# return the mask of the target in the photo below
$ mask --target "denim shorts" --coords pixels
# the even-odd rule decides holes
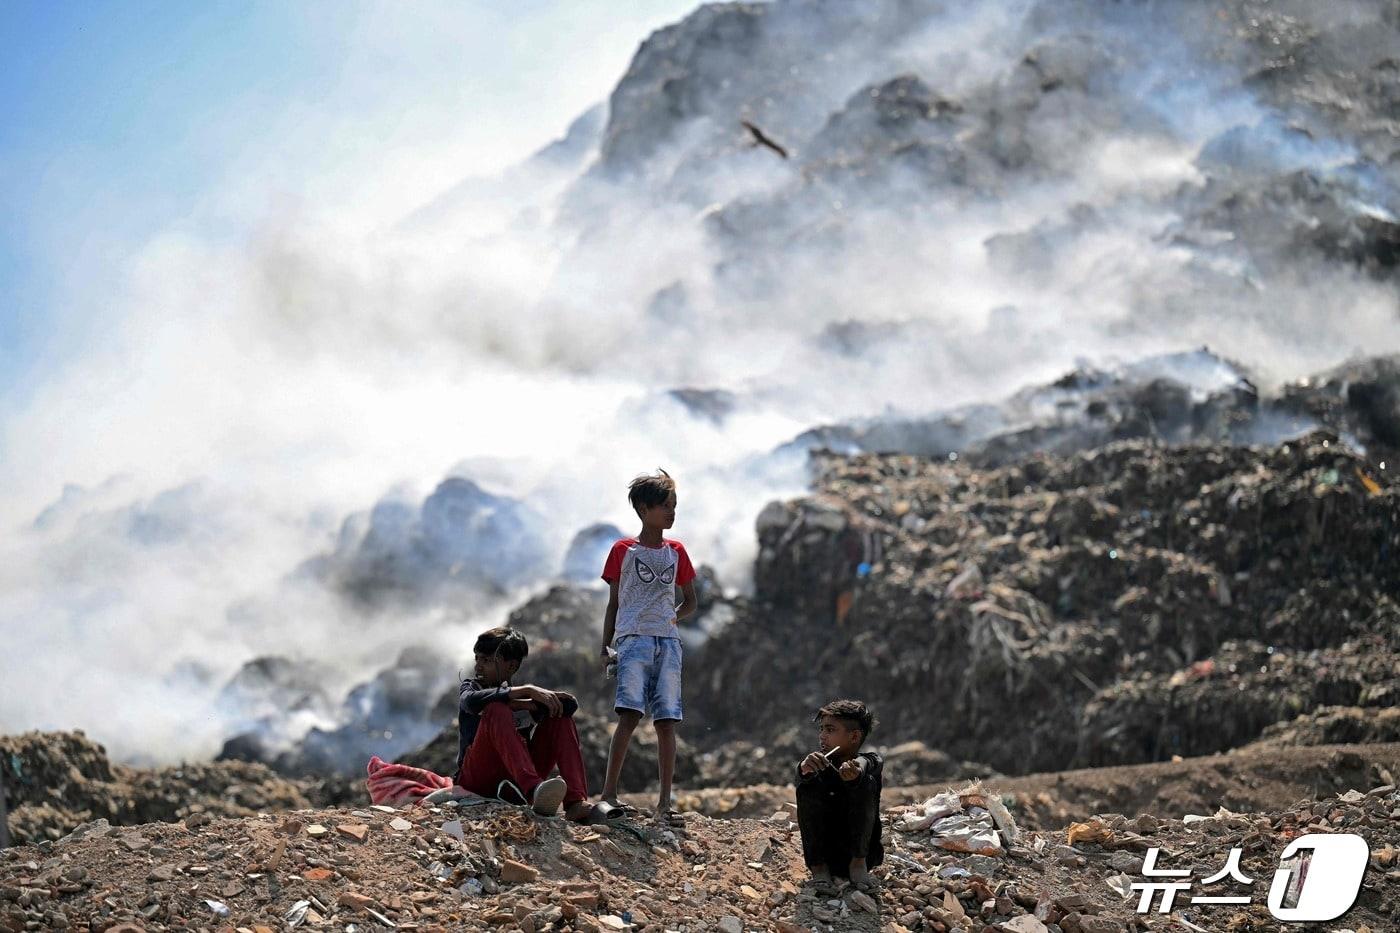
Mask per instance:
[[[650,715],[653,720],[682,720],[681,684],[682,646],[679,638],[639,635],[626,635],[617,640],[617,679],[616,708],[639,711]]]

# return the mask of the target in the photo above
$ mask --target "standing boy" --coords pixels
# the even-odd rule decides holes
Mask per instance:
[[[591,814],[584,766],[577,730],[572,718],[578,702],[569,694],[532,685],[510,686],[529,650],[523,633],[504,627],[489,630],[478,637],[474,647],[475,677],[461,682],[459,693],[459,752],[455,784],[479,795],[530,805],[540,815],[553,816],[563,802],[568,820],[583,821]],[[560,777],[548,777],[557,766]]]
[[[602,800],[617,808],[618,781],[630,740],[644,713],[651,714],[658,739],[659,791],[657,818],[667,822],[675,817],[671,799],[676,747],[675,725],[682,719],[681,690],[682,651],[677,622],[695,611],[694,569],[681,541],[664,539],[664,531],[674,524],[677,501],[675,482],[661,469],[657,474],[639,476],[629,484],[629,501],[643,524],[638,536],[617,541],[609,553],[602,576],[611,588],[605,618],[602,656],[608,661],[616,639],[617,685],[615,706],[620,720],[612,738]],[[684,598],[678,608],[675,603],[675,589],[679,585]]]
[[[832,891],[833,875],[847,877],[861,890],[870,890],[875,884],[869,870],[883,862],[879,814],[883,762],[879,753],[859,751],[875,722],[865,703],[844,698],[827,704],[817,711],[819,749],[800,761],[796,785],[798,817],[805,862],[820,893]]]

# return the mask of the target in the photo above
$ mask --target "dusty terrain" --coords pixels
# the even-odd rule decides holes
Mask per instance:
[[[927,833],[905,832],[894,825],[900,809],[886,810],[887,863],[874,898],[848,888],[834,896],[817,896],[804,884],[799,841],[786,807],[765,818],[717,820],[691,813],[674,833],[640,821],[590,828],[537,817],[495,801],[466,806],[303,810],[238,818],[199,818],[120,829],[96,822],[57,842],[14,848],[0,856],[0,929],[153,930],[194,928],[263,931],[277,929],[538,930],[990,930],[1101,933],[1134,929],[1179,929],[1177,917],[1206,930],[1278,930],[1263,905],[1258,879],[1271,877],[1281,847],[1303,832],[1357,831],[1367,838],[1373,852],[1368,882],[1347,921],[1351,929],[1388,930],[1400,921],[1400,873],[1393,865],[1400,838],[1400,797],[1391,785],[1264,813],[1237,815],[1222,811],[1190,824],[1172,816],[1103,816],[1078,825],[1075,846],[1063,830],[1024,832],[1001,857],[967,856],[930,847]],[[1242,867],[1255,882],[1249,906],[1177,906],[1173,915],[1135,915],[1136,895],[1129,889],[1148,846],[1161,847],[1163,864],[1211,874],[1237,844],[1245,851]]]

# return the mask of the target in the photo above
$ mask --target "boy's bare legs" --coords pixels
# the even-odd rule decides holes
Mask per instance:
[[[618,709],[619,721],[611,739],[606,776],[601,798],[605,802],[615,806],[619,804],[617,796],[621,770],[633,733],[640,722],[642,715],[640,710]]]
[[[657,735],[659,775],[660,788],[656,815],[663,817],[671,810],[672,800],[672,788],[676,751],[676,736],[675,729],[676,719],[656,720],[653,724]]]

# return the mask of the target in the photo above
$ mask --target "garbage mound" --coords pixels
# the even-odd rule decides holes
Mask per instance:
[[[1347,743],[1354,744],[1392,743],[1400,740],[1400,708],[1392,706],[1382,708],[1349,706],[1325,706],[1287,722],[1277,722],[1267,727],[1252,747],[1318,745]]]
[[[1081,366],[1049,384],[1024,388],[997,403],[979,403],[921,416],[886,416],[818,427],[800,434],[790,446],[846,452],[902,453],[941,458],[950,456],[985,467],[1001,467],[1034,455],[1068,456],[1123,440],[1148,439],[1174,444],[1212,442],[1235,445],[1270,443],[1324,426],[1380,461],[1400,453],[1400,355],[1352,361],[1265,393],[1256,386],[1257,377],[1242,364],[1203,350],[1157,355],[1110,367]]]
[[[1395,702],[1400,579],[1400,489],[1389,470],[1322,430],[1270,447],[1123,441],[1063,458],[1035,455],[992,468],[962,459],[816,452],[811,496],[768,506],[759,517],[754,597],[742,616],[701,648],[690,727],[706,729],[707,740],[772,744],[832,696],[857,696],[871,703],[879,719],[872,741],[889,744],[915,740],[1011,774],[1216,752],[1255,740],[1267,727],[1325,705],[1383,706]]]
[[[61,733],[28,732],[15,736],[0,736],[0,766],[9,804],[9,827],[13,843],[22,844],[57,839],[85,822],[101,819],[115,825],[131,825],[156,821],[250,815],[261,811],[291,809],[310,805],[299,787],[259,763],[225,762],[150,769],[133,768],[111,763],[103,746],[91,741],[80,731]]]
[[[1385,639],[1375,636],[1348,642],[1335,649],[1300,651],[1273,649],[1257,642],[1227,643],[1218,654],[1171,673],[1142,674],[1101,691],[1085,705],[1076,760],[1092,766],[1136,760],[1159,760],[1176,755],[1192,757],[1241,746],[1267,734],[1270,727],[1286,728],[1298,713],[1341,704],[1348,707],[1371,706],[1376,713],[1395,704],[1400,692],[1400,654]],[[1387,739],[1344,738],[1344,724],[1337,722],[1335,738],[1325,737],[1321,722],[1314,726],[1315,742],[1289,744],[1328,744]]]

